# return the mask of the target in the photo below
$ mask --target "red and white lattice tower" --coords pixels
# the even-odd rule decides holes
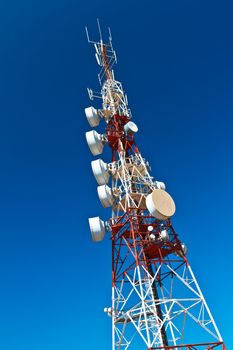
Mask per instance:
[[[105,132],[100,134],[93,130],[86,133],[87,143],[93,155],[102,154],[104,145],[108,145],[112,151],[112,157],[111,162],[107,163],[100,159],[92,161],[92,170],[99,186],[97,190],[100,201],[103,207],[112,207],[112,216],[106,223],[98,217],[90,218],[89,222],[93,241],[101,241],[107,233],[112,242],[112,306],[104,310],[112,319],[112,350],[141,349],[196,349],[200,350],[221,349],[226,350],[223,340],[189,263],[186,256],[187,248],[180,240],[172,225],[171,218],[175,211],[174,201],[165,189],[165,184],[155,180],[150,174],[150,168],[148,163],[142,156],[135,142],[135,134],[138,130],[136,124],[131,121],[132,116],[128,105],[127,98],[119,81],[115,80],[112,67],[116,62],[116,55],[112,45],[111,34],[109,30],[109,43],[104,43],[99,26],[100,40],[96,42],[91,40],[87,31],[88,41],[94,45],[96,58],[100,68],[100,72],[98,76],[101,89],[100,94],[88,88],[89,99],[100,98],[102,103],[101,110],[90,107],[85,109],[86,116],[90,125],[94,127],[98,126],[101,119],[106,123]]]

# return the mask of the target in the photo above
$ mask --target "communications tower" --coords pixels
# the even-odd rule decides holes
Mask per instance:
[[[175,203],[167,191],[164,183],[156,180],[151,176],[149,163],[142,156],[135,140],[135,135],[138,129],[132,118],[126,95],[120,82],[115,79],[113,67],[117,60],[112,44],[111,31],[107,43],[103,39],[98,21],[100,40],[95,42],[91,40],[87,30],[87,37],[89,42],[94,45],[96,59],[100,69],[98,76],[100,87],[100,93],[88,89],[90,99],[99,98],[101,102],[101,108],[87,107],[84,112],[91,127],[97,127],[101,121],[105,125],[104,130],[101,134],[94,130],[88,131],[85,136],[91,152],[95,156],[102,154],[104,146],[109,146],[112,153],[112,159],[107,163],[100,159],[93,160],[91,164],[92,170],[98,184],[97,190],[98,196],[103,207],[112,209],[111,218],[105,222],[98,217],[90,218],[89,223],[93,241],[98,243],[106,236],[112,241],[112,300],[111,307],[103,309],[112,320],[112,350],[155,349],[208,350],[213,349],[226,350],[223,340],[189,263],[186,256],[187,250],[185,244],[181,242],[172,224],[171,219],[175,212]]]

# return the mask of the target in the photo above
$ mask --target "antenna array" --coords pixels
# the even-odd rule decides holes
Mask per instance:
[[[97,127],[103,118],[105,124],[105,131],[100,134],[94,130],[87,132],[86,137],[89,148],[94,156],[102,154],[106,144],[112,149],[112,160],[107,163],[101,159],[97,159],[91,162],[92,170],[98,184],[97,191],[101,203],[104,208],[111,207],[112,211],[111,219],[104,221],[98,217],[90,218],[89,223],[93,241],[98,242],[102,241],[107,234],[112,241],[112,305],[103,310],[112,318],[112,350],[141,349],[173,349],[206,350],[217,349],[227,350],[209,308],[187,259],[187,247],[180,240],[172,224],[171,219],[175,212],[175,204],[164,183],[156,180],[150,174],[150,167],[148,163],[142,156],[136,144],[135,135],[138,131],[137,125],[132,121],[127,99],[120,82],[115,80],[113,68],[117,61],[115,52],[112,45],[112,36],[109,28],[109,40],[106,44],[103,40],[101,29],[98,21],[100,41],[91,41],[86,28],[88,42],[94,45],[96,59],[100,69],[98,76],[101,89],[98,93],[88,89],[90,99],[100,98],[102,102],[101,108],[97,110],[93,107],[86,108],[85,113],[90,126]]]

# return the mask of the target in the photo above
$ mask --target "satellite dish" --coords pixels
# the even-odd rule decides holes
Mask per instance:
[[[130,121],[128,123],[124,125],[124,130],[126,134],[133,134],[137,132],[138,131],[138,127],[137,126],[134,122]]]
[[[86,140],[91,152],[92,152],[93,155],[98,155],[102,153],[103,151],[103,144],[101,135],[99,134],[94,130],[91,131],[87,132],[86,133]]]
[[[91,164],[92,170],[98,184],[101,185],[107,184],[109,179],[108,166],[102,159],[98,159],[91,162]]]
[[[165,229],[161,231],[159,235],[162,240],[167,241],[169,240],[169,235],[167,230]]]
[[[112,206],[114,202],[114,196],[113,196],[111,188],[107,185],[102,185],[97,187],[97,190],[100,201],[104,208],[106,208]]]
[[[162,190],[166,190],[166,186],[164,182],[156,181],[155,182],[157,188]]]
[[[186,255],[188,251],[188,250],[187,246],[183,243],[181,245],[183,254]]]
[[[156,239],[156,238],[155,234],[152,233],[149,235],[150,241],[155,241]]]
[[[106,232],[105,227],[104,221],[103,221],[98,217],[93,217],[88,219],[91,233],[93,242],[97,242],[102,241],[104,237]]]
[[[97,110],[94,107],[90,106],[92,107],[85,108],[85,114],[88,121],[91,127],[95,127],[99,125],[100,119],[100,115],[99,115]]]
[[[165,220],[174,215],[175,211],[175,204],[171,196],[165,191],[161,189],[155,189],[153,192],[146,197],[146,204],[148,211],[149,209],[150,214],[160,220]]]

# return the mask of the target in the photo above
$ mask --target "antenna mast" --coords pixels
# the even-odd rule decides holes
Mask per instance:
[[[112,241],[112,306],[103,309],[112,320],[112,350],[141,349],[209,350],[213,349],[226,350],[225,345],[204,297],[187,259],[187,247],[180,240],[172,224],[171,219],[175,212],[175,204],[164,183],[156,180],[150,175],[150,167],[148,163],[142,156],[136,144],[135,135],[138,130],[137,125],[131,121],[131,114],[128,104],[127,97],[120,82],[115,79],[113,68],[117,62],[116,55],[112,45],[112,36],[109,28],[109,41],[104,42],[99,22],[97,19],[98,28],[100,37],[99,41],[91,41],[86,27],[88,42],[94,45],[96,59],[100,69],[98,76],[100,87],[100,93],[88,88],[89,99],[99,98],[103,104],[98,110],[93,107],[85,108],[85,114],[91,127],[97,127],[102,118],[106,124],[104,132],[100,134],[93,130],[86,133],[87,142],[91,152],[94,156],[102,154],[105,144],[112,149],[112,160],[106,164],[102,159],[97,159],[91,162],[92,170],[98,184],[97,191],[101,203],[104,208],[110,207],[112,211],[111,219],[104,221],[98,217],[88,218],[93,241],[98,242],[104,239],[106,234]]]

